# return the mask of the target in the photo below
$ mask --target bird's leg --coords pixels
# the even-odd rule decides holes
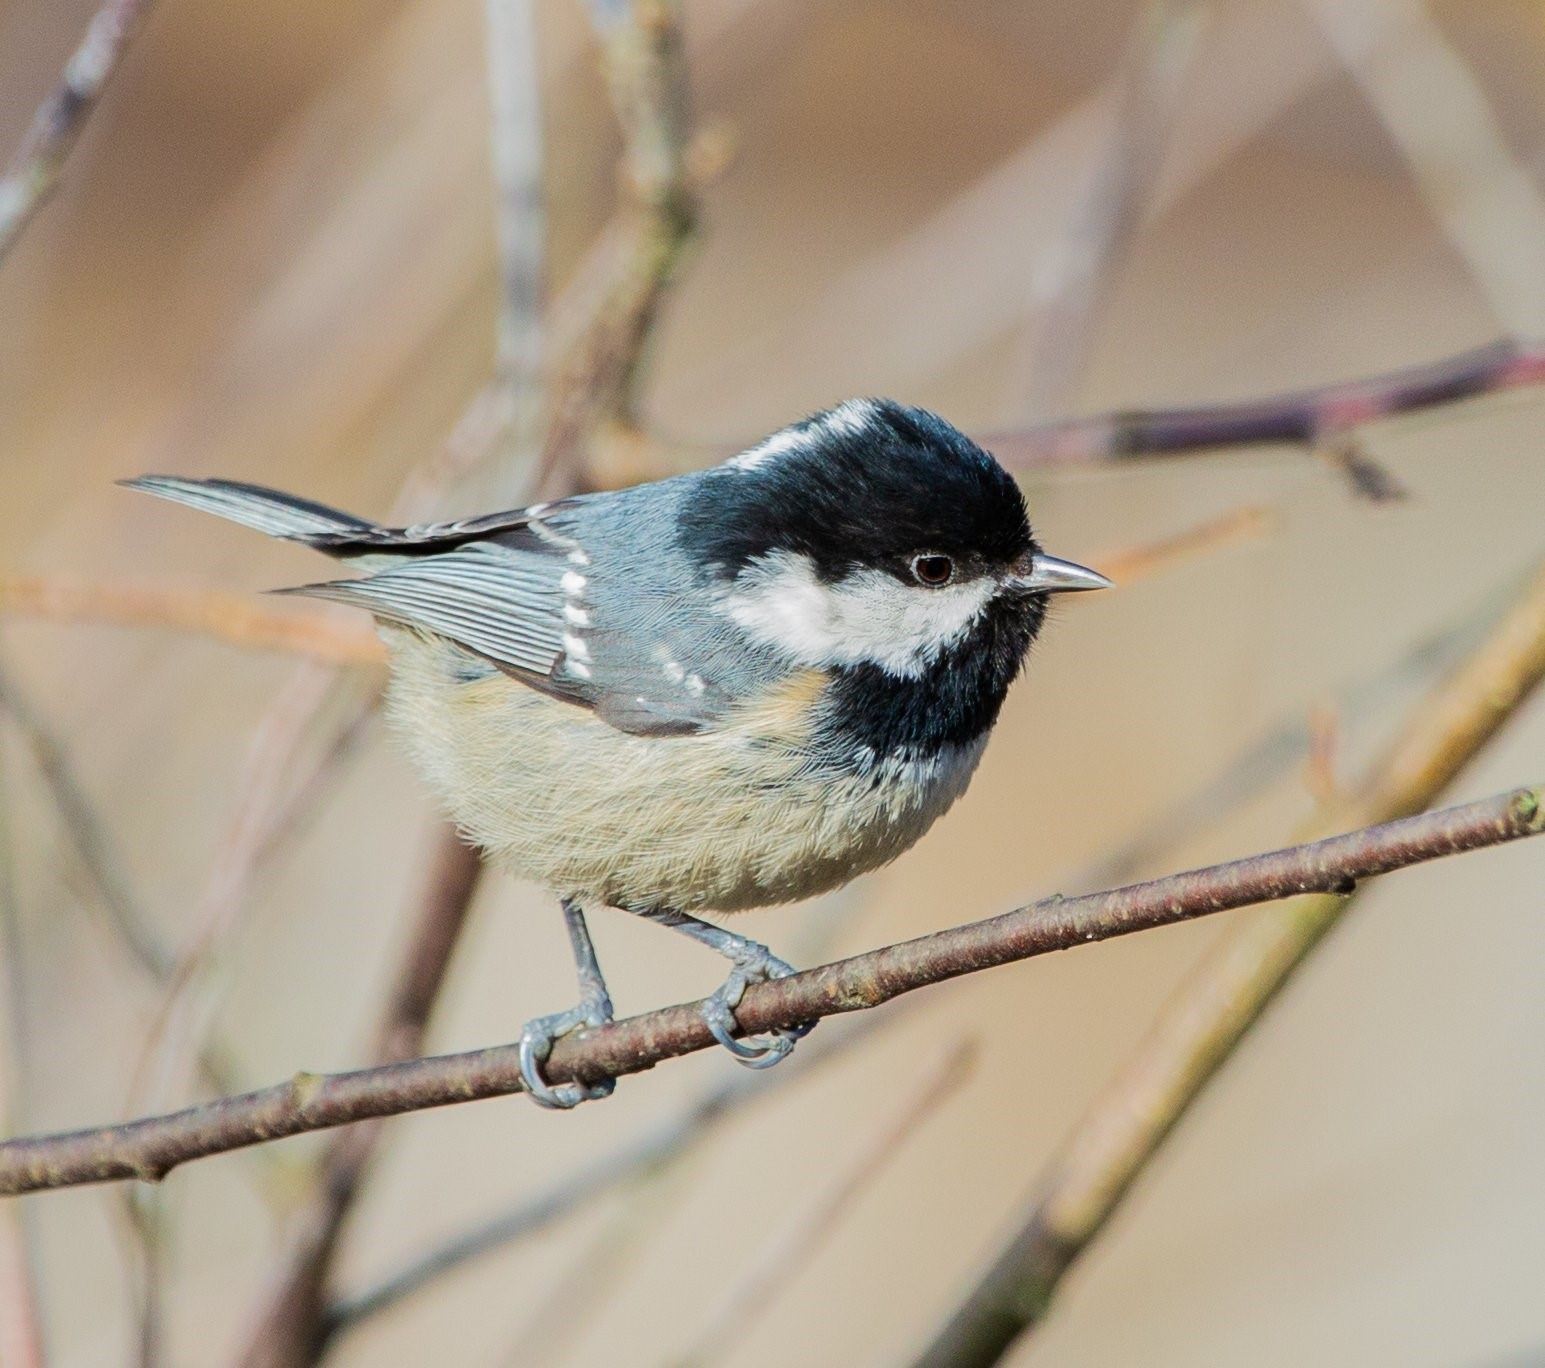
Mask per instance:
[[[520,1067],[525,1088],[532,1100],[545,1107],[563,1109],[610,1095],[615,1088],[615,1079],[592,1085],[570,1082],[553,1086],[546,1082],[541,1071],[557,1039],[581,1027],[600,1027],[613,1021],[613,1008],[589,934],[582,907],[574,898],[563,898],[562,907],[574,957],[580,993],[579,1003],[569,1010],[532,1019],[524,1025],[518,1042]]]
[[[737,1038],[739,1027],[733,1012],[748,985],[789,976],[796,972],[792,966],[773,955],[765,945],[674,909],[631,909],[647,919],[683,933],[729,959],[734,966],[723,985],[705,1001],[704,1021],[717,1041],[740,1062],[752,1068],[769,1068],[791,1052],[795,1043],[812,1029],[813,1023],[794,1028],[782,1029],[757,1037]]]

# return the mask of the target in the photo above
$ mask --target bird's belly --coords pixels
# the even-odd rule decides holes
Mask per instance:
[[[415,758],[467,836],[510,871],[554,889],[618,906],[728,912],[812,896],[893,859],[913,844],[965,789],[982,749],[981,743],[952,750],[925,763],[899,758],[872,763],[865,772],[835,774],[797,747],[742,727],[669,738],[632,735],[616,730],[580,707],[556,701],[502,675],[457,683],[438,644],[419,637],[397,642],[391,710]]]

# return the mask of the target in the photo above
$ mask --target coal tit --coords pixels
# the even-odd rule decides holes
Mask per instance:
[[[775,1064],[798,1033],[740,1039],[733,1013],[746,984],[793,971],[761,945],[698,917],[794,900],[836,887],[909,849],[966,788],[1007,692],[1043,623],[1048,594],[1107,586],[1104,576],[1040,551],[1019,488],[989,453],[935,414],[891,400],[853,400],[789,426],[717,467],[656,482],[457,521],[390,529],[287,494],[236,482],[145,475],[129,485],[313,547],[369,573],[285,591],[356,605],[374,614],[393,655],[388,710],[417,763],[465,835],[500,865],[561,894],[583,994],[576,1008],[528,1022],[520,1040],[528,1091],[542,1104],[567,1107],[611,1088],[547,1084],[540,1070],[556,1037],[611,1020],[612,1009],[584,921],[586,903],[619,907],[682,931],[731,959],[734,969],[705,1009],[715,1038],[749,1065]]]

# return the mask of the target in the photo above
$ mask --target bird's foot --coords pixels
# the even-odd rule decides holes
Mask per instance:
[[[615,1079],[608,1079],[590,1085],[573,1082],[551,1085],[545,1079],[542,1070],[556,1041],[569,1033],[584,1027],[597,1028],[613,1022],[612,1002],[604,992],[587,993],[576,1006],[566,1011],[533,1018],[523,1026],[518,1043],[520,1071],[526,1092],[537,1105],[553,1109],[570,1109],[582,1102],[604,1098],[614,1091]]]
[[[703,1008],[704,1020],[716,1041],[745,1066],[760,1069],[776,1065],[791,1052],[796,1042],[810,1032],[814,1023],[776,1030],[763,1035],[743,1038],[736,1035],[739,1028],[734,1012],[749,985],[786,977],[796,972],[792,966],[772,954],[765,946],[748,941],[733,954],[735,966],[726,980],[706,1001]]]

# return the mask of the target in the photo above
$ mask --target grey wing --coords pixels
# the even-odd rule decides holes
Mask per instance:
[[[734,700],[730,692],[664,650],[651,627],[660,623],[659,614],[608,611],[592,600],[590,556],[570,536],[553,536],[545,527],[535,534],[464,543],[448,550],[413,556],[368,577],[311,585],[284,591],[338,601],[367,609],[382,620],[435,633],[484,658],[522,683],[596,712],[601,719],[625,732],[658,735],[694,733],[711,727]]]

